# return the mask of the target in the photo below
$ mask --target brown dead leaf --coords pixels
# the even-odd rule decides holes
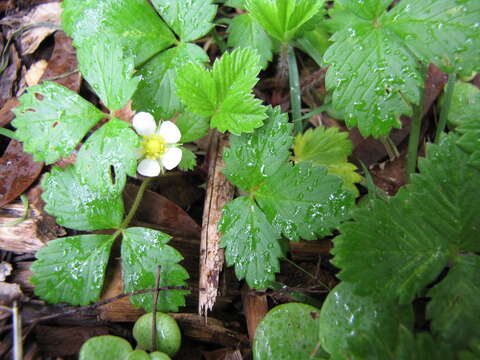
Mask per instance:
[[[23,193],[39,176],[43,167],[43,163],[33,161],[32,156],[23,152],[23,147],[21,143],[12,139],[0,160],[0,208]]]
[[[400,188],[406,184],[405,170],[406,162],[406,156],[404,155],[392,161],[388,161],[380,166],[376,166],[375,168],[371,170],[371,174],[376,185],[386,192],[391,196],[395,195]]]
[[[0,107],[3,107],[7,100],[13,97],[16,91],[15,87],[15,83],[18,77],[18,73],[20,69],[21,65],[20,59],[14,45],[10,45],[9,50],[9,64],[5,70],[0,75]]]
[[[59,2],[51,2],[49,3],[41,4],[34,8],[18,12],[10,16],[3,18],[0,23],[9,27],[7,34],[8,39],[17,31],[28,26],[37,25],[41,23],[50,23],[55,26],[60,27],[60,17],[62,9]],[[34,27],[23,32],[19,40],[22,55],[27,55],[35,52],[44,39],[57,30],[53,27],[42,26],[40,27]]]
[[[52,80],[66,87],[75,92],[79,91],[81,83],[81,75],[78,69],[78,63],[76,57],[75,49],[73,48],[71,39],[63,32],[58,32],[54,34],[55,45],[52,54],[48,62],[48,66],[41,80]]]
[[[48,65],[48,63],[46,60],[42,59],[34,63],[29,69],[25,75],[25,79],[28,86],[33,86],[38,84],[44,73]]]
[[[4,127],[8,125],[15,117],[14,113],[11,110],[20,104],[16,97],[9,99],[0,110],[0,127]]]
[[[180,207],[166,198],[152,191],[147,190],[145,193],[136,215],[135,218],[139,221],[157,225],[165,229],[168,234],[172,235],[190,237],[199,237],[201,231],[201,227]],[[138,190],[137,186],[129,184],[125,187],[124,196],[125,203],[127,210],[131,206]]]

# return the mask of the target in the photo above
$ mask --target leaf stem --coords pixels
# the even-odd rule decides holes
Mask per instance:
[[[410,132],[409,136],[408,151],[407,160],[406,175],[407,183],[409,183],[411,175],[415,172],[417,160],[418,149],[420,134],[422,118],[424,106],[424,85],[420,90],[420,99],[419,104],[414,106],[414,113],[412,119]],[[426,66],[423,65],[422,73],[426,78]]]
[[[217,31],[215,27],[213,27],[211,31],[212,36],[215,44],[219,47],[220,51],[223,53],[227,51],[227,46],[224,41],[220,36]]]
[[[0,128],[0,135],[2,135],[14,140],[18,140],[15,132],[5,128]]]
[[[128,214],[124,220],[120,227],[120,230],[124,230],[129,224],[133,218],[139,206],[144,193],[149,184],[151,180],[151,178],[144,178],[140,187],[137,193],[133,204],[132,205]]]
[[[284,260],[291,264],[292,266],[296,267],[296,268],[304,273],[313,279],[317,280],[317,278],[312,274],[291,260],[285,257]]]
[[[301,96],[299,75],[297,63],[293,46],[289,45],[288,44],[287,51],[288,56],[287,56],[289,76],[290,93],[291,107],[294,126],[294,134],[303,133],[303,127],[301,117]]]
[[[156,317],[157,313],[157,307],[158,301],[159,291],[155,291],[153,295],[154,295],[152,311],[152,351],[156,351],[157,349],[157,335],[156,337],[157,329]],[[159,288],[160,280],[160,269],[161,271],[160,265],[157,266],[156,275],[156,283],[155,288],[157,289]]]
[[[20,218],[4,224],[0,224],[0,227],[8,227],[15,226],[21,223],[27,219],[29,214],[29,202],[28,198],[24,193],[23,195],[22,193],[21,198],[23,205],[24,215]]]
[[[437,128],[434,143],[438,143],[441,135],[445,128],[453,96],[453,93],[455,86],[457,76],[456,72],[449,75],[445,93],[445,98],[441,110],[439,122]]]

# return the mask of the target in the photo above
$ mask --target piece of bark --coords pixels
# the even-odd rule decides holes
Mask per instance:
[[[48,63],[48,67],[43,75],[42,80],[49,80],[54,81],[62,85],[75,92],[79,92],[81,84],[81,75],[78,69],[78,63],[75,50],[72,44],[72,40],[63,32],[56,32],[54,36],[55,43],[53,51]]]
[[[15,93],[15,84],[18,77],[18,73],[21,67],[21,62],[17,52],[15,48],[14,44],[10,44],[9,51],[9,64],[5,70],[0,74],[0,107],[4,108],[3,107],[7,100],[13,97]]]
[[[208,153],[209,166],[207,187],[202,224],[202,228],[200,250],[200,271],[199,288],[204,290],[199,295],[199,301],[198,308],[199,314],[206,316],[208,311],[211,311],[215,303],[218,291],[219,275],[222,269],[224,261],[224,250],[219,248],[220,240],[220,235],[217,230],[217,226],[221,216],[221,211],[225,204],[233,198],[234,192],[234,188],[226,178],[222,171],[224,166],[223,157],[223,150],[227,142],[226,136],[212,129],[211,134],[210,147]]]
[[[66,234],[65,230],[55,223],[55,219],[51,216],[45,213],[43,209],[43,202],[40,197],[41,192],[41,188],[38,186],[29,191],[29,214],[26,220],[14,226],[5,226],[0,227],[0,249],[20,253],[33,253],[45,245],[47,241],[57,238]],[[24,216],[23,204],[20,202],[16,202],[7,205],[0,209],[0,224],[8,223]]]
[[[72,356],[78,354],[81,347],[89,338],[96,336],[105,335],[109,334],[109,328],[104,326],[100,327],[67,326],[58,327],[51,326],[37,325],[34,331],[36,342],[44,355],[48,357],[57,357]]]
[[[264,317],[268,311],[268,303],[266,295],[258,295],[254,293],[249,292],[249,289],[247,285],[244,285],[242,292],[242,296],[243,308],[246,319],[249,338],[251,343],[253,343],[257,326]]]

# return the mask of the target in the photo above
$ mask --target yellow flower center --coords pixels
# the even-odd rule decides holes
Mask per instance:
[[[153,135],[144,136],[142,143],[142,151],[145,157],[151,159],[157,159],[166,152],[166,143],[163,137],[159,135]]]

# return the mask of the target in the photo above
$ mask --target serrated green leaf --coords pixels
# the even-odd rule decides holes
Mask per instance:
[[[253,356],[255,360],[286,359],[320,359],[318,351],[315,357],[310,356],[318,346],[319,310],[313,306],[297,303],[290,303],[277,306],[268,312],[256,329],[253,347]]]
[[[196,156],[191,150],[184,148],[186,147],[181,147],[182,153],[182,157],[181,161],[178,166],[180,170],[186,171],[193,170],[196,165]]]
[[[360,296],[354,293],[354,286],[346,282],[340,282],[329,294],[323,304],[319,319],[319,326],[320,340],[323,348],[329,352],[334,359],[343,359],[350,358],[352,351],[349,341],[353,338],[359,338],[369,344],[373,341],[378,341],[381,348],[392,349],[397,344],[399,325],[401,324],[412,330],[414,321],[412,305],[401,306],[394,302],[368,296]],[[366,347],[358,343],[353,347]],[[375,357],[367,357],[371,359]]]
[[[168,235],[159,231],[139,227],[137,228],[129,228],[123,231],[123,238],[121,251],[122,255],[124,289],[128,292],[145,289],[150,289],[155,288],[157,267],[160,266],[160,287],[175,286],[186,286],[186,281],[189,277],[188,273],[182,266],[177,263],[184,259],[179,252],[166,243],[171,239]],[[177,312],[179,307],[185,305],[185,295],[190,292],[186,290],[163,290],[159,292],[157,308],[158,311],[168,311]],[[131,302],[136,306],[142,307],[146,311],[152,311],[153,307],[153,293],[147,293],[130,297]]]
[[[116,228],[122,223],[124,208],[121,193],[101,193],[91,189],[88,185],[83,183],[80,176],[72,165],[64,169],[55,167],[43,177],[42,186],[44,190],[42,198],[45,202],[45,211],[56,217],[57,223],[66,227],[78,230],[96,230]]]
[[[126,54],[123,49],[121,43],[104,36],[98,35],[93,39],[84,43],[77,50],[77,56],[79,64],[79,69],[82,75],[109,110],[112,111],[122,108],[132,97],[140,81],[140,77],[133,77],[134,69],[134,56]]]
[[[228,28],[229,35],[228,38],[228,46],[236,48],[251,48],[255,49],[260,57],[259,65],[264,69],[266,68],[273,57],[273,44],[270,38],[266,33],[261,25],[256,22],[249,14],[244,14],[235,16]]]
[[[114,238],[110,235],[96,235],[80,235],[58,239],[48,242],[47,246],[41,248],[36,254],[37,259],[31,267],[33,274],[31,281],[35,286],[35,294],[51,303],[66,302],[73,305],[85,305],[98,299],[102,289],[110,251]]]
[[[54,82],[45,82],[40,85],[30,87],[28,91],[19,98],[20,105],[13,110],[16,116],[12,123],[17,129],[16,134],[17,138],[24,143],[24,151],[33,154],[34,161],[43,161],[47,164],[51,164],[63,157],[68,157],[85,135],[104,115],[101,111],[72,91]]]
[[[297,165],[283,164],[272,177],[268,178],[254,193],[255,198],[271,224],[289,240],[297,241],[301,238],[308,240],[315,240],[319,236],[329,235],[342,221],[348,219],[349,211],[353,204],[353,196],[350,192],[342,189],[342,181],[338,176],[327,175],[327,169],[323,167],[313,167],[308,163],[301,163]]]
[[[186,143],[191,142],[199,139],[207,135],[209,128],[209,119],[198,115],[186,112],[180,115],[176,120],[176,124],[179,129],[181,133],[181,138],[180,143]]]
[[[476,255],[461,255],[443,280],[429,291],[427,295],[431,300],[427,306],[427,316],[431,321],[432,330],[446,342],[460,349],[467,347],[470,341],[480,337],[480,279],[478,275],[480,272],[480,256]]]
[[[267,109],[269,117],[264,126],[253,134],[246,134],[240,137],[232,136],[230,149],[224,149],[225,175],[233,184],[250,193],[249,197],[240,198],[226,205],[219,228],[222,233],[222,246],[226,248],[227,263],[235,266],[236,275],[240,278],[246,277],[250,287],[260,287],[267,286],[269,280],[273,280],[274,272],[278,270],[278,259],[281,255],[281,248],[278,242],[280,233],[291,240],[297,240],[301,237],[312,240],[318,235],[328,234],[346,217],[353,203],[352,193],[341,190],[342,180],[336,176],[327,175],[324,167],[313,168],[307,163],[293,165],[287,161],[293,138],[290,134],[292,127],[285,115],[280,114],[280,108]],[[262,256],[252,257],[252,253],[258,246],[260,240]],[[268,259],[268,264],[263,263]]]
[[[458,140],[457,143],[463,150],[470,154],[469,164],[480,170],[480,116],[477,114],[473,119],[463,121],[456,130],[462,135]]]
[[[337,127],[327,128],[320,126],[313,130],[309,129],[303,134],[298,134],[295,139],[294,150],[294,161],[297,162],[311,161],[316,166],[327,166],[329,173],[340,176],[344,181],[344,188],[349,189],[356,196],[360,195],[358,190],[354,184],[360,182],[362,178],[356,171],[356,166],[348,162],[347,158],[351,155],[352,149],[352,144],[348,137],[348,132],[339,132]]]
[[[219,226],[219,230],[222,234],[220,246],[225,248],[225,257],[226,261],[229,266],[235,265],[235,274],[239,280],[244,279],[250,287],[260,289],[268,287],[269,282],[275,280],[275,273],[280,270],[280,266],[279,259],[284,256],[282,249],[278,241],[280,238],[280,233],[269,223],[264,214],[255,203],[249,197],[240,197],[226,204],[222,211],[222,216]]]
[[[231,149],[225,148],[223,157],[226,166],[223,171],[230,182],[246,191],[251,191],[263,183],[267,176],[272,176],[288,158],[290,155],[290,149],[293,139],[291,135],[293,125],[288,122],[288,115],[282,114],[279,107],[274,108],[268,107],[267,112],[268,117],[264,126],[252,134],[245,134],[241,136],[231,136],[230,141]]]
[[[445,72],[458,72],[469,75],[475,70],[480,70],[480,39],[480,29],[477,22],[480,17],[480,3],[475,0],[452,1],[448,0],[427,0],[420,2],[413,0],[401,2],[385,15],[389,24],[388,27],[401,37],[408,48],[420,59],[426,63],[431,62],[438,66]]]
[[[473,40],[480,35],[480,30],[475,24],[480,14],[480,5],[473,0],[467,0],[460,4],[446,0],[431,0],[420,2],[412,0],[405,0],[394,7],[390,12],[378,13],[390,3],[384,0],[372,0],[365,4],[350,0],[345,0],[337,3],[344,9],[356,14],[356,19],[349,15],[349,25],[335,33],[331,39],[335,42],[326,52],[324,58],[325,63],[331,65],[326,75],[326,88],[333,91],[333,105],[335,109],[344,111],[346,124],[350,127],[358,126],[362,136],[372,135],[376,137],[388,134],[393,127],[400,127],[399,117],[403,114],[410,115],[412,111],[411,104],[418,104],[420,95],[419,89],[423,84],[423,77],[419,70],[419,59],[426,63],[432,62],[446,69],[445,62],[453,63],[463,62],[461,53],[475,47]],[[341,10],[339,14],[346,15]]]
[[[105,335],[103,336],[98,336],[91,338],[82,345],[79,356],[79,360],[94,360],[98,359],[107,360],[126,360],[128,356],[133,350],[130,344],[125,339],[115,336]]]
[[[217,12],[217,6],[212,4],[212,0],[192,0],[188,1],[180,0],[153,0],[152,2],[159,13],[166,22],[175,32],[183,42],[192,41],[202,37],[208,33],[213,26],[212,22]]]
[[[345,223],[340,228],[342,234],[335,239],[334,264],[342,269],[338,276],[343,280],[355,283],[359,293],[379,293],[387,299],[394,297],[399,299],[401,303],[408,303],[438,276],[450,259],[459,251],[467,251],[476,252],[480,250],[478,235],[480,203],[471,201],[471,195],[480,192],[480,178],[478,170],[468,166],[468,155],[455,145],[457,138],[452,135],[443,138],[440,145],[429,145],[426,158],[419,161],[420,174],[412,176],[412,184],[403,188],[388,202],[373,200],[370,208],[357,210],[354,214],[355,222]]]
[[[142,64],[154,55],[176,43],[175,37],[164,22],[160,18],[149,3],[143,0],[89,0],[85,2],[81,0],[63,0],[63,6],[65,10],[62,15],[62,26],[73,39],[77,49],[88,45],[90,41],[94,40],[100,35],[112,39],[111,43],[122,44],[135,55],[135,65]]]
[[[462,351],[458,354],[458,359],[461,360],[478,360],[480,357],[480,339],[476,339],[478,340],[473,341],[469,344],[471,349]]]
[[[188,111],[203,116],[211,117],[211,127],[216,127],[220,132],[229,131],[235,134],[239,134],[243,132],[250,132],[263,125],[265,117],[265,107],[261,105],[261,101],[253,97],[251,90],[258,80],[257,76],[260,70],[258,63],[259,58],[254,49],[235,49],[232,53],[225,53],[220,60],[215,61],[211,72],[199,65],[187,64],[178,71],[176,80],[177,94],[186,106]]]
[[[321,9],[323,5],[323,0],[246,0],[246,7],[251,15],[271,36],[284,43],[287,43],[298,35],[301,30],[301,27],[317,14]]]
[[[87,140],[82,147],[77,157],[76,164],[77,173],[80,174],[82,181],[89,185],[92,190],[104,193],[121,193],[126,183],[126,175],[135,176],[137,164],[137,150],[139,146],[139,136],[131,129],[129,124],[118,119],[114,118],[104,125],[91,136]]]
[[[224,5],[227,6],[235,8],[245,9],[246,3],[245,5],[246,0],[227,0]]]
[[[199,64],[208,62],[209,58],[202,48],[194,44],[181,44],[182,45],[166,50],[151,60],[140,69],[139,74],[141,78],[138,88],[134,95],[133,102],[133,108],[139,111],[145,111],[150,113],[157,119],[171,119],[176,113],[181,111],[184,107],[176,93],[175,80],[178,68],[188,63],[194,63]]]

